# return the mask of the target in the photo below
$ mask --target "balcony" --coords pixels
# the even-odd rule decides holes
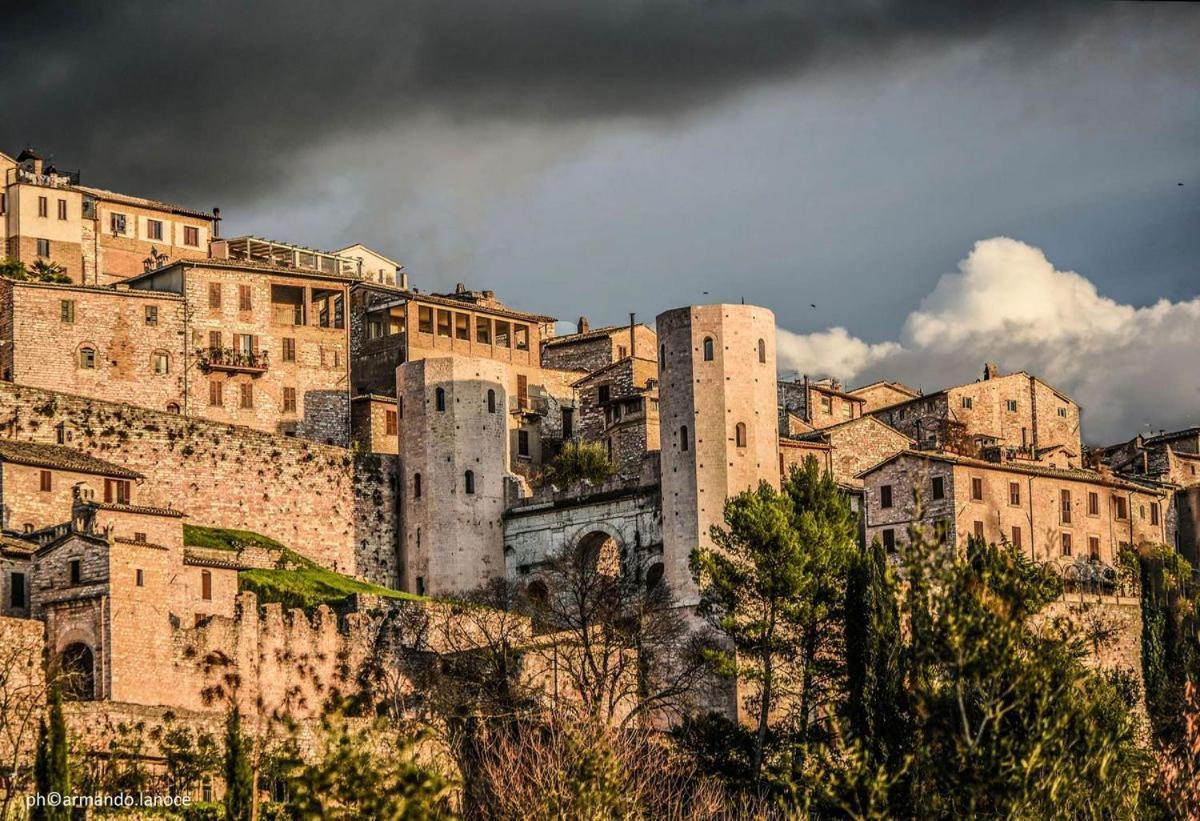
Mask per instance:
[[[38,174],[24,168],[18,167],[11,170],[10,182],[24,183],[55,188],[64,188],[74,185],[78,185],[80,180],[79,172],[64,172],[50,169],[45,173]]]
[[[526,396],[517,395],[510,398],[510,412],[523,414],[533,416],[546,416],[549,411],[549,401],[546,397]]]
[[[264,350],[250,352],[238,350],[231,348],[210,348],[197,349],[198,362],[200,369],[206,373],[217,371],[222,372],[260,374],[264,373],[268,370],[269,364],[268,352]]]

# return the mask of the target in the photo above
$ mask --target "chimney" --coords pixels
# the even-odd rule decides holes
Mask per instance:
[[[220,237],[220,231],[221,211],[219,207],[213,207],[212,212],[213,216],[212,239],[216,239]]]
[[[581,334],[586,333],[590,330],[590,325],[587,316],[580,316],[577,323],[577,333]]]
[[[804,421],[811,423],[812,419],[811,405],[810,384],[809,376],[806,373],[803,378],[804,392],[803,396],[804,400]]]
[[[997,365],[992,362],[987,362],[984,367],[983,378],[985,381],[993,378],[999,376],[999,371]]]
[[[636,315],[633,311],[629,315],[630,319],[629,326],[629,352],[631,357],[636,357],[636,336],[635,329],[636,323],[635,319]]]
[[[466,287],[464,283],[460,282],[455,285],[455,294],[466,294]]]
[[[401,269],[399,272],[399,287],[403,290],[409,290],[409,276],[407,271]]]

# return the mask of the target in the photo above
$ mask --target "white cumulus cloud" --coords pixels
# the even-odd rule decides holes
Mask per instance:
[[[1087,278],[1075,272],[1057,270],[1040,249],[1007,237],[979,241],[956,273],[946,274],[905,321],[898,341],[869,344],[839,327],[806,335],[779,330],[780,370],[835,376],[854,384],[888,377],[931,390],[977,378],[985,361],[995,361],[1004,371],[1028,370],[1073,396],[1084,408],[1084,439],[1098,443],[1128,438],[1140,431],[1200,424],[1200,298],[1177,302],[1162,300],[1141,309],[1103,296]]]

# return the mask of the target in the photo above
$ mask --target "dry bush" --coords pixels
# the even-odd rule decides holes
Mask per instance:
[[[1200,695],[1194,682],[1188,682],[1185,686],[1185,701],[1183,709],[1183,737],[1173,749],[1160,749],[1156,755],[1156,785],[1162,804],[1172,817],[1192,821],[1200,821]]]

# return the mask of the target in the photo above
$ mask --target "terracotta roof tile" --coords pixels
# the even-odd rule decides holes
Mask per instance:
[[[39,467],[44,467],[118,478],[137,479],[144,478],[140,473],[65,446],[3,439],[0,443],[0,461]]]

